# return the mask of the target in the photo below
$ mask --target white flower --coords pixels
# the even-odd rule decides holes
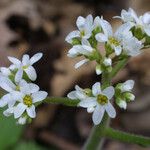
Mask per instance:
[[[120,88],[119,94],[116,95],[116,102],[119,107],[125,109],[127,108],[127,102],[132,101],[136,98],[135,97],[131,92],[131,90],[132,90],[134,85],[134,81],[132,80],[127,80],[126,82],[119,84],[118,85],[119,90]]]
[[[17,124],[23,125],[26,124],[27,118],[25,117],[20,117],[17,122]]]
[[[20,118],[25,111],[26,111],[26,112],[30,118],[34,118],[36,117],[35,106],[34,104],[43,100],[47,97],[47,92],[43,91],[40,91],[36,88],[32,88],[31,90],[29,85],[26,85],[26,90],[24,90],[21,92],[17,91],[12,93],[14,94],[13,95],[14,99],[19,103],[17,105],[13,106],[14,119],[15,118]]]
[[[82,45],[76,45],[71,48],[68,52],[67,56],[72,58],[82,55],[88,57],[90,54],[91,56],[94,50],[91,46],[89,42],[87,41],[89,40],[83,39],[82,40]],[[75,66],[75,68],[78,68],[82,65],[88,62],[90,60],[87,58],[85,59],[84,59],[78,62]]]
[[[84,90],[77,85],[75,86],[75,90],[70,92],[71,93],[68,93],[67,97],[73,100],[77,99],[81,100],[87,98],[87,95],[86,95]]]
[[[122,83],[122,84],[120,88],[122,92],[129,92],[133,89],[134,85],[134,81],[132,80],[127,80],[126,82]]]
[[[129,9],[128,11],[124,10],[122,10],[121,15],[121,17],[117,16],[113,18],[118,18],[122,19],[125,23],[128,22],[129,22],[133,25],[130,27],[135,26],[139,28],[149,36],[150,36],[150,13],[148,12],[146,13],[142,16],[138,17],[134,10],[130,8]]]
[[[19,59],[18,59],[14,57],[8,57],[9,60],[13,63],[10,67],[10,69],[15,70],[13,69],[18,69],[16,74],[16,78],[22,78],[23,74],[23,71],[25,71],[25,72],[29,78],[30,80],[35,81],[37,77],[36,71],[35,70],[32,65],[36,62],[39,61],[39,58],[40,60],[43,54],[42,53],[38,53],[36,54],[30,58],[29,59],[29,55],[25,54],[25,56],[24,54],[21,62]]]
[[[92,15],[89,15],[85,18],[81,16],[78,17],[76,23],[76,24],[78,28],[78,30],[73,31],[70,33],[68,35],[65,40],[69,43],[72,43],[72,39],[75,38],[79,38],[79,36],[82,40],[82,38],[85,39],[89,39],[92,33],[93,27],[93,19]]]
[[[115,34],[113,35],[112,27],[111,27],[110,23],[105,20],[99,18],[99,23],[103,31],[103,33],[100,33],[96,34],[95,38],[96,38],[97,41],[102,42],[107,42],[115,52],[116,55],[120,55],[122,49],[120,43],[119,39],[118,38],[118,34]],[[118,33],[117,31],[116,33]]]
[[[123,20],[125,22],[136,22],[138,19],[137,15],[133,9],[131,8],[129,8],[128,11],[127,11],[123,9],[121,12],[121,16],[116,16],[113,18],[118,18]]]
[[[127,102],[126,101],[121,99],[122,100],[118,100],[118,103],[117,103],[120,108],[126,109],[127,107]]]
[[[113,97],[114,93],[114,88],[112,86],[108,87],[102,91],[101,90],[101,86],[99,82],[95,83],[92,87],[92,92],[93,96],[87,96],[87,95],[82,97],[82,99],[78,98],[82,101],[79,102],[79,106],[86,108],[87,108],[87,111],[91,113],[92,112],[93,112],[92,119],[95,125],[99,124],[101,121],[103,117],[105,110],[111,118],[114,118],[116,116],[116,112],[114,108],[110,102],[109,100]],[[76,92],[79,92],[77,91],[73,91],[73,95],[75,95],[74,99],[76,96]]]
[[[0,69],[1,75],[8,77],[9,76],[12,74],[10,69],[5,67],[1,67]]]
[[[111,66],[112,65],[112,61],[111,58],[105,58],[103,62],[105,66]]]
[[[8,103],[8,107],[14,106],[16,102],[16,101],[13,96],[13,93],[16,91],[24,92],[26,89],[26,87],[30,88],[27,90],[35,91],[39,90],[39,87],[35,84],[31,83],[27,83],[26,81],[22,79],[17,83],[18,82],[14,83],[10,80],[10,79],[6,77],[0,76],[0,83],[1,81],[0,87],[6,91],[9,92],[0,99],[0,107],[3,107],[7,105]]]

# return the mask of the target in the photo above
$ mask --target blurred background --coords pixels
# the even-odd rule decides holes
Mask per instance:
[[[46,90],[50,96],[65,96],[69,91],[73,90],[75,84],[77,84],[84,88],[89,87],[96,81],[99,81],[99,77],[95,75],[93,64],[86,65],[77,70],[75,70],[73,66],[77,60],[73,59],[67,58],[66,53],[70,47],[65,41],[66,35],[75,28],[75,23],[76,19],[79,15],[86,16],[91,13],[94,16],[103,15],[106,20],[110,21],[115,29],[120,22],[117,20],[112,19],[113,16],[120,15],[120,11],[123,9],[133,8],[140,14],[150,10],[150,5],[149,0],[83,0],[4,0],[0,0],[0,66],[10,66],[6,56],[14,56],[20,58],[24,53],[28,53],[31,56],[39,51],[44,53],[44,57],[35,66],[38,74],[38,78],[36,82],[41,88],[42,90]],[[0,116],[0,150],[5,150],[9,149],[14,150],[67,150],[80,150],[82,145],[88,136],[92,126],[91,115],[86,112],[86,110],[78,108],[73,108],[56,105],[48,105],[44,104],[38,108],[37,116],[33,123],[24,127],[17,126],[12,118],[4,118],[1,111]],[[139,56],[131,59],[125,69],[124,69],[117,75],[113,81],[114,83],[124,81],[128,79],[132,79],[136,81],[134,92],[136,96],[136,100],[128,105],[127,111],[121,110],[117,108],[117,117],[111,121],[111,126],[118,129],[148,136],[150,136],[150,57],[150,53],[148,50]],[[110,140],[106,140],[104,146],[103,150],[150,150],[149,148],[145,149],[138,146]]]

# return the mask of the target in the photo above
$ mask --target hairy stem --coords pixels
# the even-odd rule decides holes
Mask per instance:
[[[121,131],[116,130],[111,128],[105,128],[105,131],[104,136],[105,136],[112,139],[117,140],[124,142],[135,144],[136,144],[146,147],[150,146],[150,138],[142,136],[132,134]]]
[[[58,104],[62,104],[68,106],[77,106],[77,104],[81,101],[79,100],[72,100],[66,97],[48,97],[43,101],[47,103]]]

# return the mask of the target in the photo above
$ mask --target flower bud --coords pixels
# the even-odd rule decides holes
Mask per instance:
[[[131,93],[128,92],[124,94],[124,98],[125,97],[127,101],[133,101],[135,98],[135,96]]]
[[[97,65],[96,66],[96,74],[99,75],[102,73],[102,69],[100,64],[99,64]]]

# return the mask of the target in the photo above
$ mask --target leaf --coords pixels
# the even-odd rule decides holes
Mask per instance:
[[[32,142],[22,142],[18,145],[17,146],[14,150],[46,150],[46,149],[41,147],[41,146],[35,144],[37,143]]]
[[[19,139],[22,133],[23,127],[16,124],[16,120],[14,120],[13,116],[11,117],[7,117],[3,116],[3,112],[4,111],[0,110],[0,150],[4,150],[9,147],[13,146]]]

